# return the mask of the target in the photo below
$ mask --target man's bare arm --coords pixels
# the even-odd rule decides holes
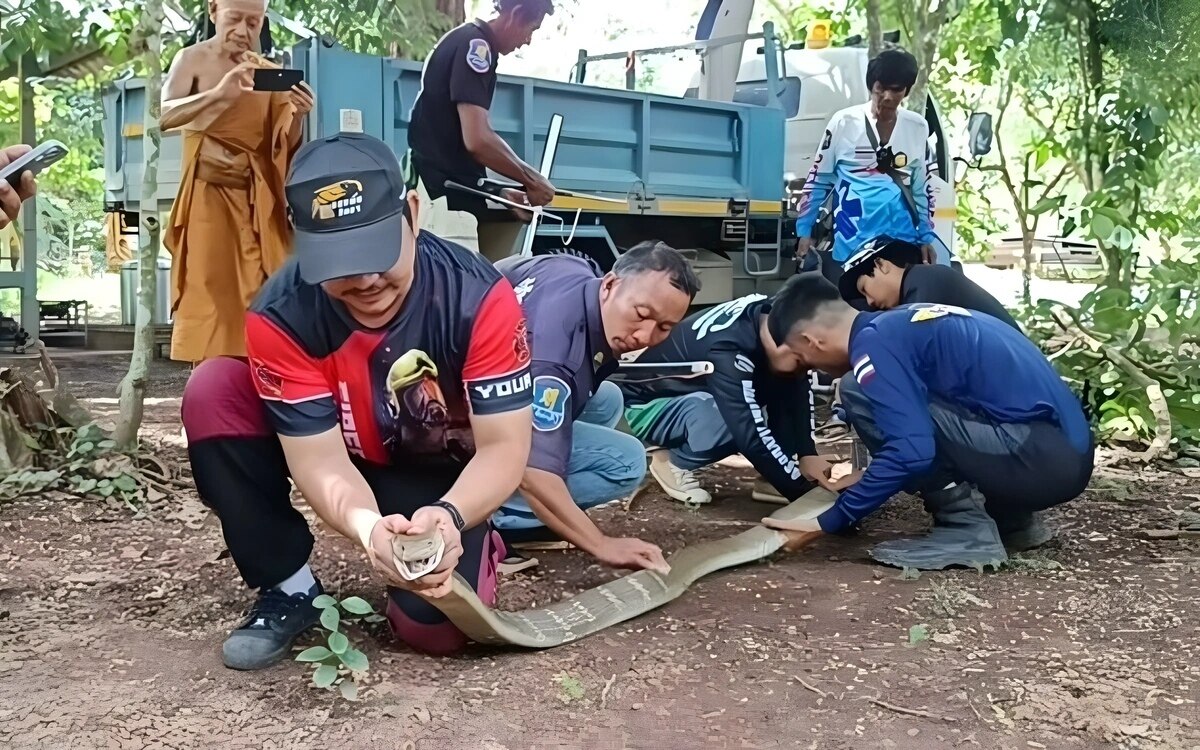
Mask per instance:
[[[196,92],[198,56],[192,47],[181,51],[174,61],[163,87],[160,120],[160,127],[165,131],[186,126],[190,129],[204,129],[231,106],[240,92],[252,89],[252,63],[242,63],[225,75],[217,86],[203,92]]]
[[[479,524],[489,517],[518,487],[529,455],[532,429],[531,406],[519,410],[489,415],[471,415],[470,420],[476,451],[455,483],[443,498],[455,506],[469,527]]]
[[[361,473],[351,462],[339,426],[319,434],[301,437],[279,436],[291,475],[307,502],[321,519],[347,538],[359,541],[365,549],[369,547],[371,531],[380,517],[378,505],[371,488]]]
[[[537,517],[552,531],[565,540],[593,556],[598,556],[605,536],[585,512],[575,504],[567,486],[561,477],[539,469],[527,467],[520,485],[520,490]]]
[[[545,205],[553,201],[554,193],[552,185],[533,167],[521,160],[491,127],[487,110],[474,104],[458,103],[457,108],[462,126],[464,143],[468,151],[476,162],[523,185],[532,205]]]

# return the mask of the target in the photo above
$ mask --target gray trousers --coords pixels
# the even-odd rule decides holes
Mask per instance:
[[[645,443],[669,449],[672,463],[680,469],[695,470],[712,464],[738,452],[733,436],[721,415],[713,396],[706,392],[697,392],[671,399],[643,435],[639,436]]]
[[[986,498],[988,514],[998,520],[1023,516],[1069,501],[1081,494],[1090,480],[1093,468],[1094,448],[1083,454],[1074,449],[1061,429],[1051,422],[1005,423],[934,398],[928,408],[934,423],[937,457],[933,469],[904,489],[909,492],[936,491],[956,482],[972,483]],[[842,379],[841,396],[851,424],[870,453],[874,455],[883,447],[884,439],[872,413],[872,405],[851,375]]]

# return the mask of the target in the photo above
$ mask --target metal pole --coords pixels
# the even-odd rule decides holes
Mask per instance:
[[[36,194],[24,203],[22,218],[23,228],[21,303],[21,325],[29,335],[29,345],[35,345],[40,338],[40,319],[37,295],[38,221],[37,205],[38,199]],[[33,90],[27,78],[36,75],[38,67],[33,53],[25,53],[18,63],[18,71],[20,106],[20,141],[33,147],[37,145]]]

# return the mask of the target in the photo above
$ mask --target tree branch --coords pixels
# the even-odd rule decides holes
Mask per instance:
[[[1141,453],[1133,454],[1135,458],[1145,463],[1149,463],[1167,453],[1172,437],[1172,424],[1170,412],[1160,383],[1148,375],[1145,370],[1123,354],[1116,348],[1103,341],[1083,325],[1075,311],[1063,305],[1061,309],[1070,317],[1073,325],[1062,320],[1055,309],[1050,310],[1051,315],[1063,331],[1070,333],[1076,333],[1095,350],[1100,352],[1111,362],[1123,371],[1132,381],[1145,390],[1155,422],[1155,435],[1147,449]]]
[[[1046,184],[1039,201],[1044,200],[1050,196],[1050,194],[1063,178],[1069,173],[1071,168],[1069,163],[1064,163],[1064,164],[1055,178]]]

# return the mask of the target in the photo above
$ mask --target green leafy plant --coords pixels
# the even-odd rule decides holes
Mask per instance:
[[[321,595],[314,600],[313,606],[322,610],[320,618],[321,630],[325,633],[326,645],[309,647],[297,655],[295,661],[313,664],[312,682],[315,687],[331,690],[336,687],[344,698],[351,701],[357,700],[359,680],[367,672],[369,665],[367,656],[353,645],[343,630],[344,625],[361,622],[376,623],[385,620],[367,601],[355,595],[339,601],[330,595]]]
[[[1200,307],[1194,283],[1200,268],[1195,260],[1168,260],[1154,266],[1132,290],[1102,287],[1086,295],[1076,307],[1045,299],[1024,317],[1026,330],[1052,360],[1061,375],[1086,399],[1101,441],[1149,446],[1138,458],[1145,460],[1176,453],[1196,455],[1200,440],[1200,332]]]
[[[566,704],[583,699],[585,692],[583,684],[575,677],[565,672],[555,675],[554,680],[560,687],[560,692],[558,699]]]
[[[910,627],[908,634],[908,642],[910,646],[915,646],[929,639],[930,636],[928,626],[924,624],[918,624]]]
[[[31,452],[31,465],[11,472],[0,481],[0,498],[13,498],[21,495],[57,489],[82,495],[92,495],[120,500],[134,512],[139,512],[147,497],[147,484],[142,471],[131,456],[115,451],[115,444],[97,424],[89,423],[80,428],[64,427],[43,430],[39,437],[21,432],[25,447]],[[63,445],[63,450],[55,450],[56,445]]]

